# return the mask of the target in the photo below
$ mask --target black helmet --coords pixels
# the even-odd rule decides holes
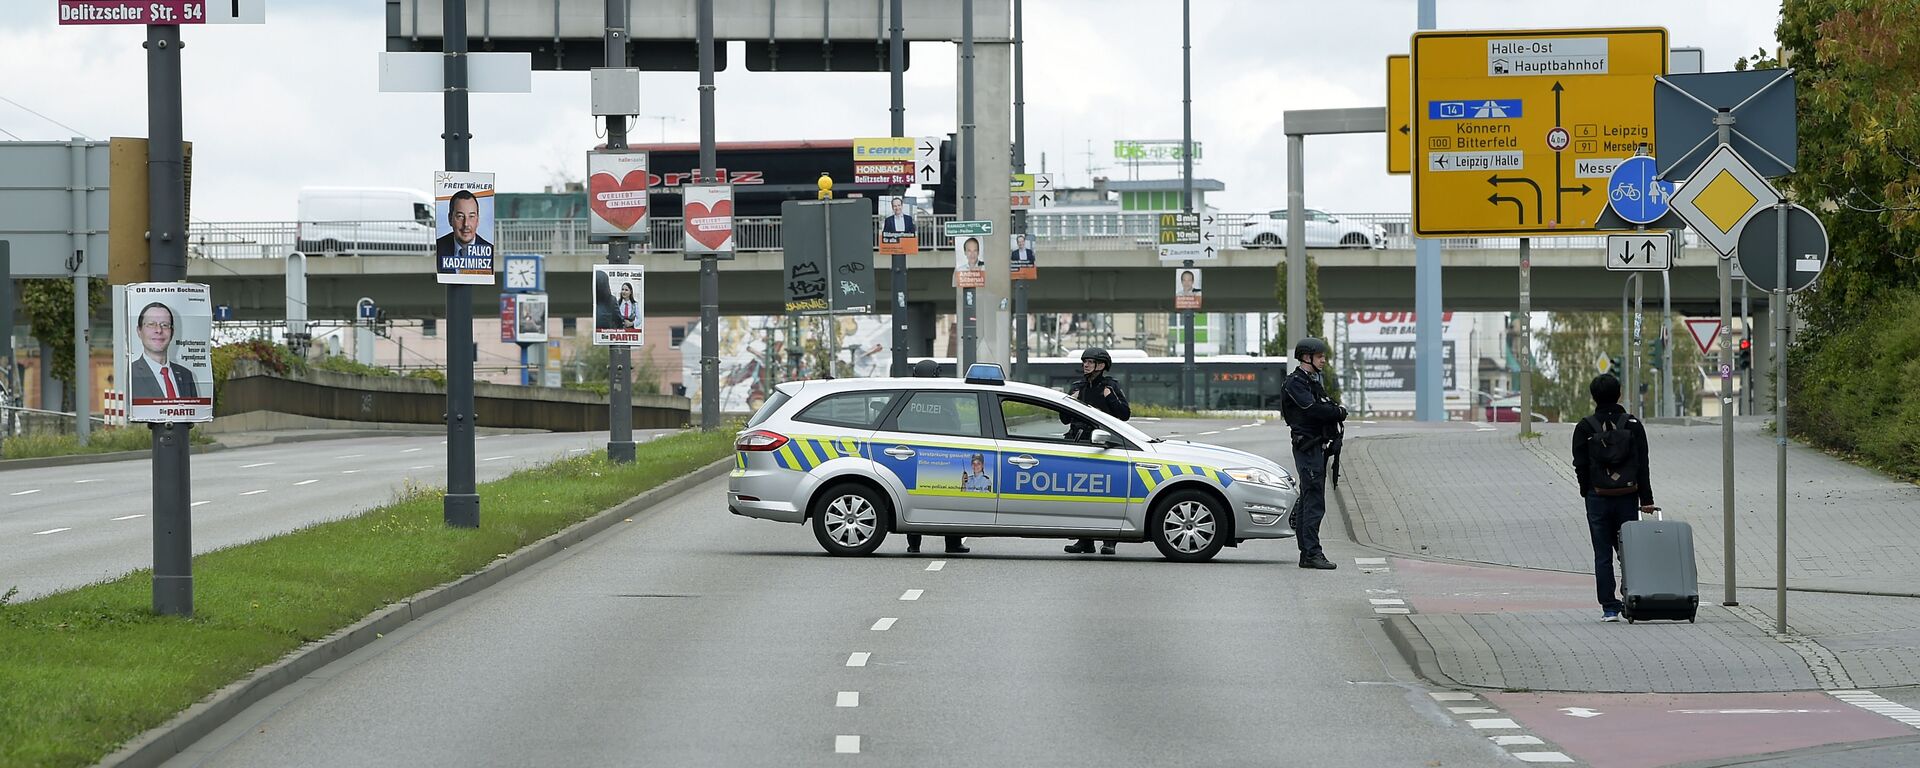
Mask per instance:
[[[935,359],[924,359],[915,363],[912,369],[912,377],[938,378],[940,371],[940,364]]]
[[[1297,361],[1311,354],[1330,355],[1330,348],[1324,341],[1313,337],[1303,337],[1296,344],[1294,348],[1293,357]]]
[[[1112,367],[1112,356],[1103,348],[1094,347],[1083,350],[1081,358],[1084,362],[1089,360],[1103,364],[1110,368]]]

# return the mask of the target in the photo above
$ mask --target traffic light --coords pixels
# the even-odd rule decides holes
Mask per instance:
[[[1751,339],[1742,338],[1739,343],[1739,347],[1736,357],[1736,367],[1741,370],[1749,370],[1751,367]]]
[[[1663,336],[1654,338],[1651,342],[1649,352],[1649,367],[1653,369],[1658,370],[1662,368],[1664,364],[1666,338]]]
[[[1618,377],[1623,373],[1624,367],[1619,356],[1609,354],[1606,359],[1606,364],[1602,371],[1603,374],[1610,374]]]

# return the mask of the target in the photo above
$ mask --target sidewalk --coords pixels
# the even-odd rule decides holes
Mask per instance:
[[[1719,427],[1650,425],[1655,496],[1670,518],[1692,523],[1703,598],[1698,623],[1599,624],[1586,529],[1570,466],[1571,425],[1543,425],[1544,439],[1522,443],[1510,428],[1495,432],[1448,431],[1358,439],[1348,444],[1337,498],[1357,541],[1412,557],[1394,559],[1392,573],[1413,614],[1388,620],[1398,640],[1424,671],[1470,686],[1508,689],[1639,692],[1771,691],[1920,685],[1920,574],[1920,490],[1796,445],[1789,448],[1789,634],[1774,636],[1774,467],[1772,438],[1753,420],[1736,425],[1737,571],[1741,606],[1724,608]]]

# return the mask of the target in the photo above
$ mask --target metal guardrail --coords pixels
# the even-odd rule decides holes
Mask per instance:
[[[204,259],[283,258],[294,251],[315,255],[423,255],[433,251],[432,229],[416,221],[398,222],[193,222],[189,235],[189,254]],[[1158,235],[1158,212],[1103,212],[1031,213],[1029,220],[1038,250],[1120,250],[1155,247]],[[505,253],[584,254],[604,252],[603,246],[592,243],[585,220],[557,219],[502,219],[495,223],[495,245]],[[1334,213],[1334,238],[1347,231],[1380,232],[1389,249],[1411,249],[1410,216],[1402,213]],[[1224,249],[1255,248],[1259,233],[1285,232],[1285,221],[1264,213],[1216,213],[1216,232]],[[739,217],[735,219],[735,248],[743,253],[781,250],[780,217]],[[679,253],[682,249],[682,218],[649,218],[646,242],[635,245],[638,252]],[[917,216],[922,249],[952,248],[952,241],[943,234],[941,225],[957,218],[950,214],[931,216]],[[1535,250],[1604,248],[1605,236],[1533,237]],[[1443,249],[1518,249],[1518,237],[1452,238],[1439,240]],[[1309,242],[1310,248],[1339,247],[1327,242]],[[876,244],[882,217],[873,217]],[[1686,245],[1698,246],[1698,239],[1689,231]]]

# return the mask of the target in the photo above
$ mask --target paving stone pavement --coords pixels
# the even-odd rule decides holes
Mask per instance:
[[[1767,691],[1920,686],[1920,599],[1903,595],[1920,595],[1920,489],[1799,446],[1790,448],[1791,508],[1788,635],[1774,636],[1774,603],[1774,568],[1772,439],[1755,424],[1742,423],[1735,449],[1742,463],[1735,480],[1742,508],[1737,527],[1740,607],[1723,607],[1718,427],[1651,426],[1656,498],[1673,518],[1693,523],[1703,595],[1699,624],[1600,624],[1589,577],[1568,581],[1572,573],[1591,574],[1590,547],[1569,464],[1571,425],[1546,425],[1547,437],[1524,444],[1508,432],[1438,432],[1365,438],[1349,443],[1339,498],[1353,531],[1365,543],[1412,555],[1564,572],[1396,561],[1414,614],[1400,620],[1432,648],[1442,673],[1463,685],[1540,690],[1644,692]]]

